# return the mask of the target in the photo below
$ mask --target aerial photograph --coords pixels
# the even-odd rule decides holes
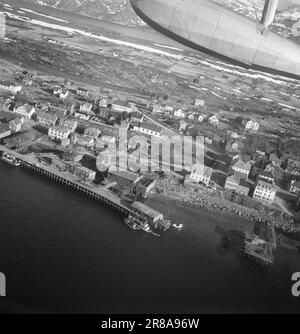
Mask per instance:
[[[300,314],[300,0],[0,0],[0,314],[99,314],[99,328],[134,330],[138,327],[157,329],[200,328],[198,314],[233,313],[269,314],[287,313]],[[127,316],[148,314],[148,322],[126,321]],[[113,315],[123,315],[122,321],[113,320]],[[185,315],[184,321],[171,315]]]

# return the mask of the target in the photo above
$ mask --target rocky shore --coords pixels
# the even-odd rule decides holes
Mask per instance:
[[[269,221],[274,223],[277,230],[287,233],[291,233],[295,231],[296,226],[294,220],[289,218],[286,218],[282,215],[277,218],[271,208],[265,207],[264,209],[256,210],[242,206],[223,198],[221,191],[208,189],[203,186],[192,187],[181,184],[178,184],[178,180],[171,176],[166,176],[163,178],[157,180],[156,190],[159,197],[178,200],[190,206],[200,207],[213,213],[238,216],[253,222],[264,222]]]

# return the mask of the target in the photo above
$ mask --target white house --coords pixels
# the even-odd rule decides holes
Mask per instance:
[[[59,95],[59,98],[62,99],[66,99],[69,95],[70,94],[69,90],[68,90],[64,88],[63,88]]]
[[[91,113],[92,111],[92,107],[93,107],[92,103],[84,103],[80,105],[80,112],[85,113]]]
[[[69,136],[72,131],[68,128],[64,126],[56,125],[58,126],[53,126],[49,128],[48,133],[48,137],[49,135],[50,139],[63,140],[68,139]]]
[[[204,107],[205,105],[205,101],[200,99],[195,99],[194,104],[195,106],[199,106]]]
[[[186,113],[183,109],[179,108],[180,109],[175,110],[174,115],[174,117],[180,118],[184,118],[186,117]]]
[[[0,89],[4,90],[8,90],[9,91],[13,94],[16,94],[22,90],[22,86],[21,85],[17,85],[8,81],[0,81]]]
[[[55,126],[58,119],[59,118],[55,115],[54,115],[47,113],[43,112],[39,112],[38,114],[37,112],[37,122],[41,124],[49,127],[50,126]]]
[[[245,179],[249,176],[251,169],[252,166],[250,162],[245,162],[240,159],[232,166],[232,168],[236,175],[240,176],[241,179]]]
[[[252,120],[249,120],[246,124],[245,129],[248,130],[258,131],[259,129],[259,125],[260,127],[259,123],[256,122]]]
[[[152,124],[143,122],[138,125],[140,126],[136,125],[134,126],[134,130],[139,132],[145,134],[157,137],[160,137],[162,134],[162,128],[160,128]]]
[[[268,204],[272,204],[274,201],[276,195],[276,191],[272,184],[259,180],[257,184],[253,195],[253,198],[258,201]]]
[[[31,118],[35,112],[35,108],[31,105],[27,104],[23,104],[25,105],[18,106],[14,108],[13,112],[27,119],[31,119]]]
[[[133,110],[132,106],[126,101],[118,100],[116,100],[116,101],[112,103],[112,107],[114,111],[120,112],[124,112],[131,113]]]
[[[90,115],[83,113],[79,112],[75,112],[75,115],[73,115],[77,118],[81,119],[86,120],[86,121],[90,119]]]
[[[218,126],[219,122],[219,117],[218,119],[217,115],[213,115],[215,116],[211,116],[208,120],[210,124],[214,126]]]
[[[202,165],[194,165],[191,172],[190,176],[190,180],[194,182],[201,182],[205,184],[207,186],[209,183],[211,179],[211,177],[213,173],[213,169],[209,167]]]

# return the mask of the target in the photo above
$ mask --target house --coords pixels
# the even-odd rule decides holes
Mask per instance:
[[[215,116],[211,116],[208,120],[210,124],[214,126],[218,126],[219,122],[219,117],[218,119],[217,115],[213,115]]]
[[[7,137],[11,135],[11,131],[10,127],[6,124],[1,124],[0,122],[0,139],[6,138]]]
[[[107,108],[108,104],[108,99],[107,98],[104,98],[100,99],[98,104],[100,108],[101,107]]]
[[[67,115],[68,113],[68,109],[63,106],[50,105],[50,107],[48,109],[51,113],[56,114],[63,115]],[[45,109],[43,109],[43,111],[48,111]]]
[[[296,194],[300,194],[300,181],[292,180],[291,182],[289,191],[292,193]]]
[[[180,109],[176,109],[174,112],[174,117],[179,118],[186,118],[187,114],[183,109],[179,108]]]
[[[141,176],[133,172],[125,170],[120,170],[116,171],[108,170],[107,177],[108,180],[112,182],[116,182],[119,185],[125,187],[129,187],[131,188],[140,178],[141,180]]]
[[[202,123],[206,118],[207,116],[205,114],[201,114],[200,116],[199,114],[198,121]]]
[[[154,224],[164,219],[164,215],[163,214],[140,202],[137,201],[132,204],[131,205],[131,210],[135,212],[137,215],[142,217],[147,221]]]
[[[158,113],[163,114],[166,110],[165,106],[164,106],[160,104],[154,104],[153,107],[152,112],[154,113]]]
[[[22,118],[16,118],[10,121],[9,122],[9,126],[10,130],[14,133],[20,132],[23,124],[24,123],[24,119]]]
[[[54,126],[49,127],[48,131],[48,135],[52,140],[56,139],[57,140],[61,140],[68,139],[69,136],[72,131],[68,128],[64,126],[58,125]]]
[[[69,162],[65,162],[64,167],[64,169],[68,171],[71,174],[73,174],[77,176],[82,179],[90,181],[94,181],[96,177],[96,172],[80,165],[76,163]]]
[[[132,122],[139,123],[143,122],[144,118],[144,114],[136,112],[135,112],[131,114],[130,118]]]
[[[90,118],[92,116],[84,113],[79,112],[75,112],[75,115],[73,115],[77,118],[82,119],[88,121]]]
[[[225,185],[225,189],[233,191],[241,195],[248,196],[251,186],[249,183],[242,179],[241,179],[235,175],[232,175],[227,177]]]
[[[148,198],[149,195],[152,189],[153,190],[154,189],[156,184],[156,180],[146,175],[143,176],[143,177],[136,182],[132,191],[132,194],[136,196],[136,198],[144,198],[142,199]]]
[[[268,183],[272,184],[275,180],[273,173],[271,172],[264,171],[264,172],[259,173],[258,176],[258,180],[261,180]]]
[[[260,124],[257,122],[253,120],[250,120],[246,123],[245,128],[246,130],[250,130],[257,131],[259,130]]]
[[[139,132],[145,134],[157,137],[160,137],[162,134],[162,128],[161,128],[149,123],[142,122],[139,126],[134,125],[134,130]]]
[[[270,154],[269,159],[274,167],[280,167],[282,162],[281,160],[276,153],[274,153],[274,152]]]
[[[187,125],[188,125],[186,121],[182,120],[181,119],[180,124],[179,132],[184,131],[182,132],[186,131]]]
[[[37,122],[48,127],[56,125],[58,118],[56,115],[53,115],[48,113],[42,112],[38,112],[36,118]]]
[[[60,118],[59,123],[59,125],[63,126],[67,128],[72,132],[74,132],[76,129],[78,125],[78,122],[75,120],[70,119],[66,118]]]
[[[100,136],[101,132],[102,131],[98,128],[94,127],[89,127],[84,130],[84,136],[88,137],[97,138]]]
[[[243,160],[239,159],[235,162],[232,167],[233,170],[235,175],[239,177],[241,179],[247,179],[250,173],[251,168],[252,166],[250,162],[244,162]]]
[[[75,82],[69,79],[65,79],[64,84],[65,88],[73,90],[77,89],[76,88]]]
[[[76,135],[75,138],[74,143],[87,148],[93,147],[95,143],[95,139],[91,137],[89,137],[82,135]]]
[[[89,96],[89,90],[85,89],[86,88],[77,87],[76,93],[78,96],[87,97]]]
[[[273,203],[276,195],[276,191],[272,184],[259,180],[257,184],[253,195],[253,199],[264,203],[269,205]]]
[[[21,85],[17,85],[9,81],[0,81],[0,89],[9,91],[13,94],[18,94],[16,93],[21,92],[22,88],[22,86]]]
[[[133,110],[132,105],[130,105],[127,101],[117,100],[112,103],[112,109],[117,112],[124,112],[131,113]]]
[[[79,111],[82,113],[92,113],[92,107],[93,107],[92,103],[84,103],[80,105],[80,107]]]
[[[23,104],[25,105],[18,106],[14,108],[13,112],[25,118],[26,119],[31,119],[31,118],[35,112],[35,108],[31,105],[27,104]]]
[[[211,138],[207,137],[204,138],[204,143],[210,145],[214,142],[213,141]]]
[[[59,98],[62,99],[66,99],[70,94],[69,90],[65,88],[63,88],[59,94]]]
[[[195,99],[194,104],[195,106],[199,106],[204,107],[205,105],[205,101],[200,99]]]
[[[300,161],[299,161],[292,159],[288,159],[287,163],[286,172],[289,174],[296,176],[300,176]]]
[[[211,179],[211,177],[213,173],[213,169],[209,167],[202,165],[194,165],[192,168],[192,170],[190,176],[190,181],[200,183],[198,182],[204,183],[207,187]]]
[[[98,118],[103,119],[101,120],[107,121],[107,120],[109,116],[109,111],[106,109],[101,108],[99,111],[98,116]]]

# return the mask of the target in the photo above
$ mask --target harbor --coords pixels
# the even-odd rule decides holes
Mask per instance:
[[[37,174],[45,176],[55,182],[63,185],[76,191],[80,192],[97,201],[101,201],[110,207],[118,211],[128,217],[134,217],[139,224],[139,228],[156,236],[159,236],[158,231],[167,231],[171,225],[170,222],[165,220],[163,214],[141,203],[136,201],[131,205],[126,202],[122,204],[122,198],[116,195],[103,186],[84,181],[73,175],[65,171],[57,170],[53,165],[47,165],[44,161],[40,162],[34,154],[26,155],[22,155],[3,146],[0,146],[0,153],[2,150],[2,160],[14,165],[29,169]],[[13,163],[5,157],[13,157],[17,163]]]

